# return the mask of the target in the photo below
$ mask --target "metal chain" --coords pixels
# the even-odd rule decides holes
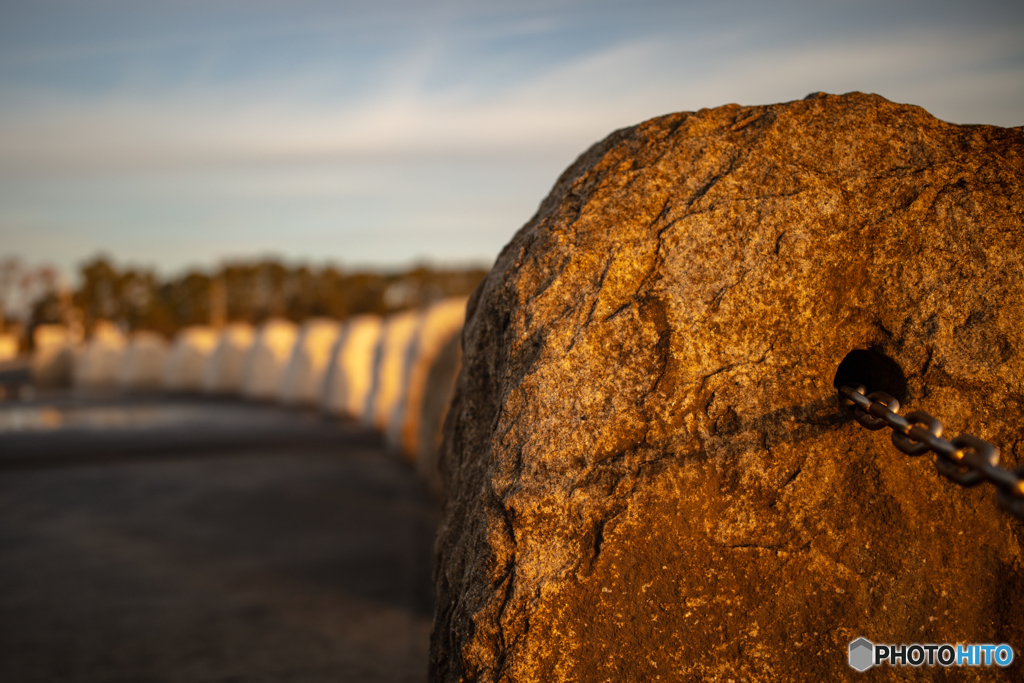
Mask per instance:
[[[999,504],[1020,520],[1024,520],[1024,464],[1011,471],[999,466],[1000,450],[992,444],[970,435],[961,435],[951,440],[943,439],[941,422],[924,411],[916,410],[902,416],[898,414],[899,400],[882,392],[875,392],[865,396],[865,386],[836,386],[837,396],[841,405],[850,410],[861,425],[874,431],[888,426],[893,429],[892,442],[897,449],[910,456],[919,456],[931,451],[936,454],[935,466],[940,473],[961,486],[970,487],[986,481],[996,486]]]

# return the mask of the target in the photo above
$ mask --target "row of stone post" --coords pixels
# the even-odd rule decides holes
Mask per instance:
[[[273,318],[256,327],[241,322],[220,327],[194,326],[183,329],[170,342],[155,332],[137,331],[127,336],[111,323],[98,324],[87,342],[76,341],[60,326],[42,326],[36,330],[33,373],[38,386],[70,384],[79,392],[156,390],[229,396],[317,408],[328,414],[358,420],[383,432],[388,444],[414,460],[432,457],[437,445],[441,423],[458,366],[459,338],[465,314],[466,297],[455,297],[388,316],[360,315],[344,321],[316,317],[300,324]]]

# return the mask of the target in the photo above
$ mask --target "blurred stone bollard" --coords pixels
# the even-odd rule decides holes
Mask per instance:
[[[431,364],[425,382],[425,400],[422,408],[417,447],[416,465],[418,474],[427,485],[438,501],[443,499],[443,481],[439,468],[439,457],[443,433],[443,426],[447,416],[452,399],[455,382],[461,367],[461,329],[459,332],[448,339]]]
[[[218,342],[203,371],[202,388],[205,393],[219,395],[237,395],[241,393],[246,361],[255,339],[255,331],[252,326],[246,323],[232,323],[221,329]]]
[[[118,372],[128,342],[119,327],[110,322],[101,320],[95,324],[91,335],[81,351],[72,353],[72,375],[73,383],[76,388],[88,391],[110,389],[116,387]]]
[[[313,318],[304,322],[299,332],[291,358],[283,373],[279,390],[280,399],[283,404],[311,406],[317,402],[321,394],[325,375],[340,329],[340,324],[335,320],[324,318]]]
[[[266,400],[277,399],[282,375],[293,351],[298,332],[295,324],[283,319],[271,319],[263,323],[249,352],[243,374],[242,395],[249,399]]]
[[[374,358],[381,334],[382,322],[380,316],[365,314],[351,318],[345,322],[331,355],[331,359],[325,374],[321,406],[324,411],[333,415],[361,420],[364,416],[368,398],[373,382]]]
[[[202,390],[203,376],[206,365],[218,343],[219,333],[214,328],[205,326],[190,326],[179,331],[175,337],[172,347],[167,355],[162,374],[161,387],[169,391],[198,392]]]
[[[384,431],[392,420],[405,388],[405,370],[413,341],[422,319],[423,311],[411,309],[393,314],[385,319],[374,355],[373,366],[373,382],[367,397],[367,403],[362,420],[365,425]]]
[[[168,351],[167,341],[158,333],[144,330],[132,334],[122,359],[118,375],[118,383],[121,388],[130,390],[153,389],[159,386]]]
[[[76,338],[66,326],[54,324],[37,325],[33,331],[33,351],[31,363],[32,381],[35,386],[42,388],[65,388],[71,386],[74,375],[76,353],[81,354],[82,350],[79,346],[81,340]]]
[[[16,359],[19,352],[19,339],[16,335],[7,333],[0,332],[0,363],[8,362]]]
[[[435,393],[428,391],[427,376],[446,343],[460,333],[464,320],[467,297],[455,297],[434,303],[424,310],[422,319],[409,349],[403,374],[404,388],[386,434],[388,444],[411,460],[415,460],[420,451],[420,427],[425,410],[434,410],[437,403],[447,404],[450,392]]]

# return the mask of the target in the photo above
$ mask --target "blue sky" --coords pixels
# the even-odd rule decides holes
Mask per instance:
[[[165,274],[273,253],[294,261],[394,267],[420,260],[488,263],[537,206],[563,168],[589,145],[613,130],[661,114],[730,103],[759,104],[798,99],[813,91],[867,91],[924,107],[941,119],[959,123],[1024,124],[1024,3],[996,2],[612,2],[561,0],[504,2],[126,1],[59,0],[0,2],[0,255],[18,255],[31,263],[52,262],[70,276],[82,260],[102,250],[121,263],[155,267]]]

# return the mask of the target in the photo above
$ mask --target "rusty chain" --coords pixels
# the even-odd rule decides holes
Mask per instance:
[[[902,416],[898,414],[900,405],[897,399],[883,392],[876,392],[866,395],[864,386],[843,386],[836,387],[837,397],[841,405],[851,411],[859,424],[873,431],[889,426],[893,430],[891,441],[897,449],[910,456],[920,456],[930,451],[936,454],[935,464],[938,471],[947,478],[964,487],[972,487],[987,480],[996,487],[1000,505],[1020,520],[1024,520],[1024,464],[1011,471],[999,466],[1000,453],[998,447],[971,435],[961,435],[951,440],[943,439],[941,422],[924,411],[916,410]]]

